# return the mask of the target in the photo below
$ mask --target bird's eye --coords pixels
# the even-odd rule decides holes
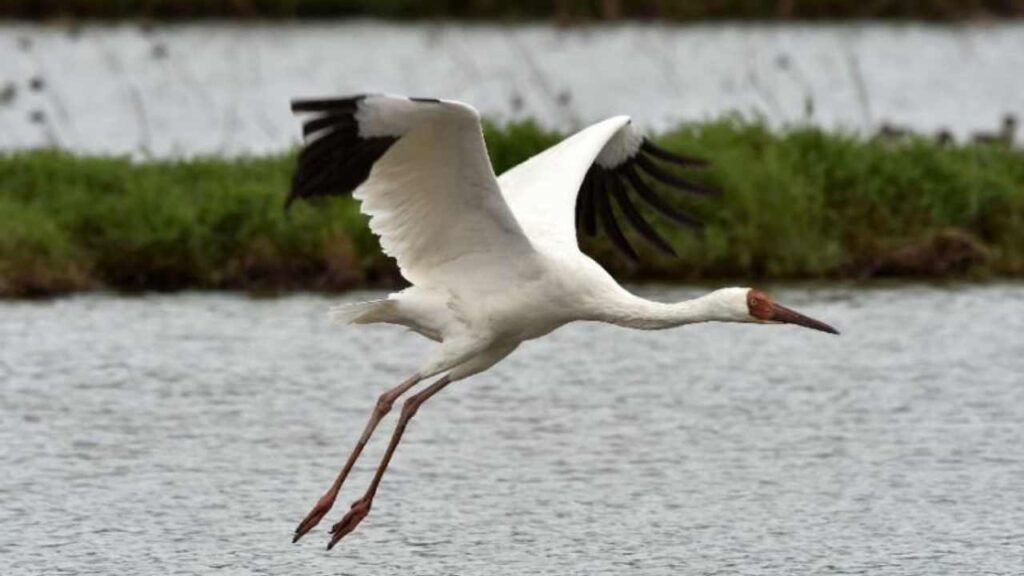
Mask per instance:
[[[749,306],[754,307],[758,305],[758,301],[756,299],[752,298],[749,301]]]

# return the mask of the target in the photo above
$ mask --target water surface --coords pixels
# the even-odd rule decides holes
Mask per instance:
[[[330,554],[324,525],[293,546],[290,532],[328,484],[361,430],[377,395],[409,374],[430,343],[399,329],[331,327],[323,314],[331,299],[309,294],[260,301],[234,295],[188,294],[135,298],[89,295],[51,301],[0,303],[0,562],[3,574],[396,574],[873,574],[1016,574],[1024,560],[1024,285],[861,288],[797,287],[775,290],[777,298],[843,329],[839,338],[788,327],[705,325],[649,334],[581,323],[524,346],[494,370],[451,387],[425,406],[411,425],[368,519]],[[335,521],[364,488],[394,424],[384,422],[325,525]],[[664,301],[696,295],[697,289],[646,289],[642,291]]]
[[[294,97],[386,91],[401,94],[453,98],[469,102],[493,119],[535,118],[546,126],[568,130],[617,114],[631,114],[641,127],[665,130],[678,124],[734,112],[778,126],[806,123],[872,134],[885,122],[929,132],[948,129],[962,140],[977,131],[995,131],[1005,113],[1024,114],[1024,24],[949,26],[871,23],[835,25],[721,24],[674,26],[625,24],[562,29],[544,25],[391,24],[369,21],[251,25],[201,24],[154,28],[91,25],[75,29],[0,23],[0,95],[8,85],[16,89],[9,103],[0,97],[0,149],[55,145],[81,152],[163,157],[200,154],[240,154],[282,151],[297,143],[300,130],[287,105]]]

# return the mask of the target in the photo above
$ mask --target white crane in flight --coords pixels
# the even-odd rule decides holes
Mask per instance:
[[[693,169],[705,162],[662,150],[640,134],[625,115],[594,124],[496,178],[489,161],[477,110],[455,101],[366,94],[349,98],[293,101],[293,111],[308,115],[303,130],[305,140],[288,200],[350,193],[359,201],[385,253],[395,258],[402,274],[411,286],[386,298],[336,307],[330,312],[335,320],[349,324],[387,323],[405,326],[439,344],[407,380],[381,395],[362,434],[338,476],[295,531],[294,542],[314,527],[332,507],[341,487],[374,430],[398,398],[425,379],[440,377],[405,401],[389,445],[367,491],[332,528],[328,550],[366,518],[385,471],[410,419],[424,402],[451,383],[486,370],[510,354],[522,342],[543,336],[572,321],[598,321],[636,329],[654,330],[712,321],[767,324],[788,323],[836,334],[836,329],[777,304],[763,292],[747,288],[724,288],[694,299],[675,303],[661,303],[634,296],[577,246],[577,228],[591,236],[600,228],[619,249],[632,258],[637,257],[617,221],[617,212],[640,236],[662,251],[673,253],[672,247],[653,229],[635,203],[638,199],[662,216],[681,225],[697,225],[696,220],[659,196],[648,182],[654,180],[669,188],[701,195],[717,193],[711,187],[684,179],[666,169],[666,163]]]

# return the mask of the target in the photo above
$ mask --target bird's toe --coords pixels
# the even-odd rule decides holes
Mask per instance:
[[[333,504],[333,499],[324,495],[302,521],[296,527],[292,542],[295,543],[319,523],[331,508]]]
[[[333,525],[331,529],[332,537],[326,549],[330,550],[345,536],[354,530],[358,525],[368,514],[370,510],[370,501],[366,498],[355,501],[351,508],[340,521]]]

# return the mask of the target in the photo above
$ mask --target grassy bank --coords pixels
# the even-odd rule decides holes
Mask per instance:
[[[646,249],[643,266],[632,267],[604,244],[588,246],[606,265],[625,277],[636,279],[698,280],[708,278],[779,279],[889,276],[1024,276],[1024,153],[991,146],[944,147],[922,139],[899,142],[867,142],[806,128],[775,135],[761,126],[726,120],[683,127],[657,137],[667,148],[702,155],[715,163],[706,178],[726,191],[721,199],[688,203],[708,224],[701,235],[664,227],[683,259],[671,260]],[[137,163],[115,158],[80,158],[56,152],[0,154],[0,296],[39,295],[99,287],[129,290],[195,288],[285,289],[294,287],[332,289],[399,282],[391,260],[381,255],[354,201],[348,199],[297,205],[287,214],[281,209],[294,158],[290,155],[254,159]],[[558,140],[561,136],[520,124],[487,130],[492,159],[499,172]]]
[[[688,21],[716,19],[796,19],[891,18],[949,20],[1024,15],[1024,0],[972,0],[957,2],[946,0],[893,0],[870,2],[858,0],[724,0],[703,2],[652,0],[631,1],[621,0],[534,0],[515,2],[448,0],[65,0],[6,0],[0,4],[0,16],[26,18],[145,18],[169,19],[200,18],[340,17],[367,16],[404,19],[437,17],[469,19],[557,19],[562,21],[631,18]]]

